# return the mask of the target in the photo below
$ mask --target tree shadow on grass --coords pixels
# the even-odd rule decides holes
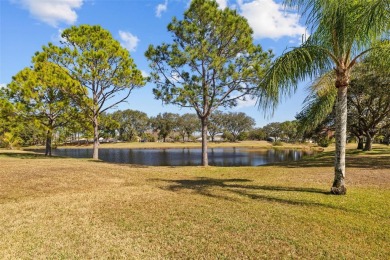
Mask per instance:
[[[54,159],[63,158],[65,157],[53,156],[45,156],[45,154],[37,153],[24,153],[10,152],[6,152],[4,153],[0,153],[0,158],[3,157],[15,158],[24,159],[40,159],[47,158]]]
[[[390,156],[382,155],[382,154],[386,153],[379,152],[381,155],[377,155],[375,151],[368,152],[364,152],[355,150],[348,150],[346,156],[346,167],[349,168],[377,169],[390,169]],[[290,168],[299,168],[322,167],[334,167],[334,152],[325,152],[315,156],[303,158],[302,160],[290,162],[284,162],[272,164],[267,164],[270,165],[285,167]]]
[[[104,161],[99,159],[100,160],[90,159],[92,158],[87,158],[86,157],[87,161],[100,164],[106,164],[119,166],[133,168],[149,168],[149,166],[148,165],[132,164],[127,163],[113,162]]]
[[[287,198],[280,192],[303,193],[308,193],[328,196],[331,192],[320,189],[300,187],[271,186],[269,185],[253,185],[249,184],[253,180],[245,179],[220,179],[200,177],[195,179],[178,179],[174,180],[164,179],[149,179],[152,181],[160,181],[168,183],[168,186],[162,186],[161,189],[177,192],[188,190],[192,191],[198,194],[214,198],[229,200],[234,200],[231,195],[236,195],[248,198],[254,200],[258,200],[298,206],[302,206],[321,207],[346,211],[351,211],[353,210],[342,207],[318,202],[291,198]]]

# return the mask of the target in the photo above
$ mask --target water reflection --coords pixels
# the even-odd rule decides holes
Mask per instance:
[[[184,148],[182,149],[99,149],[99,158],[104,161],[118,163],[124,163],[157,166],[195,166],[201,164],[201,149],[190,149]],[[208,153],[209,157],[209,164],[216,166],[255,166],[284,161],[295,161],[300,159],[308,153],[300,150],[254,150],[239,148],[210,148]],[[53,155],[78,158],[92,158],[92,149],[61,149],[53,150]]]

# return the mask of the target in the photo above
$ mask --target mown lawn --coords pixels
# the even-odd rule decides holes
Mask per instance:
[[[53,258],[77,259],[104,258],[153,259],[245,259],[280,258],[390,259],[390,148],[378,145],[374,151],[365,153],[349,150],[347,157],[347,173],[348,195],[339,197],[328,194],[333,179],[332,152],[325,152],[315,157],[298,162],[258,167],[150,167],[104,163],[80,159],[52,158],[26,153],[0,151],[0,259],[28,258],[32,259]]]

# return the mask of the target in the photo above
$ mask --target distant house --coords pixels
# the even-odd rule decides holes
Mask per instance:
[[[222,142],[226,140],[224,139],[222,134],[218,134],[214,137],[214,141],[217,142]],[[199,137],[195,139],[198,141],[202,141],[202,137]],[[211,141],[211,137],[209,135],[208,137],[208,141]]]
[[[270,142],[274,142],[278,139],[275,137],[268,137],[267,136],[266,141]]]
[[[119,141],[115,138],[104,138],[100,137],[99,139],[99,143],[114,143]]]

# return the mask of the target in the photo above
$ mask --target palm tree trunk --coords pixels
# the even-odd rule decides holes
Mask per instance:
[[[202,134],[202,166],[208,166],[208,162],[207,145],[207,118],[201,118]]]
[[[335,176],[333,184],[331,189],[331,193],[337,195],[346,195],[345,178],[345,153],[346,147],[347,113],[347,84],[342,86],[338,87],[337,99],[336,110],[336,129],[335,134],[336,140],[335,163]]]

